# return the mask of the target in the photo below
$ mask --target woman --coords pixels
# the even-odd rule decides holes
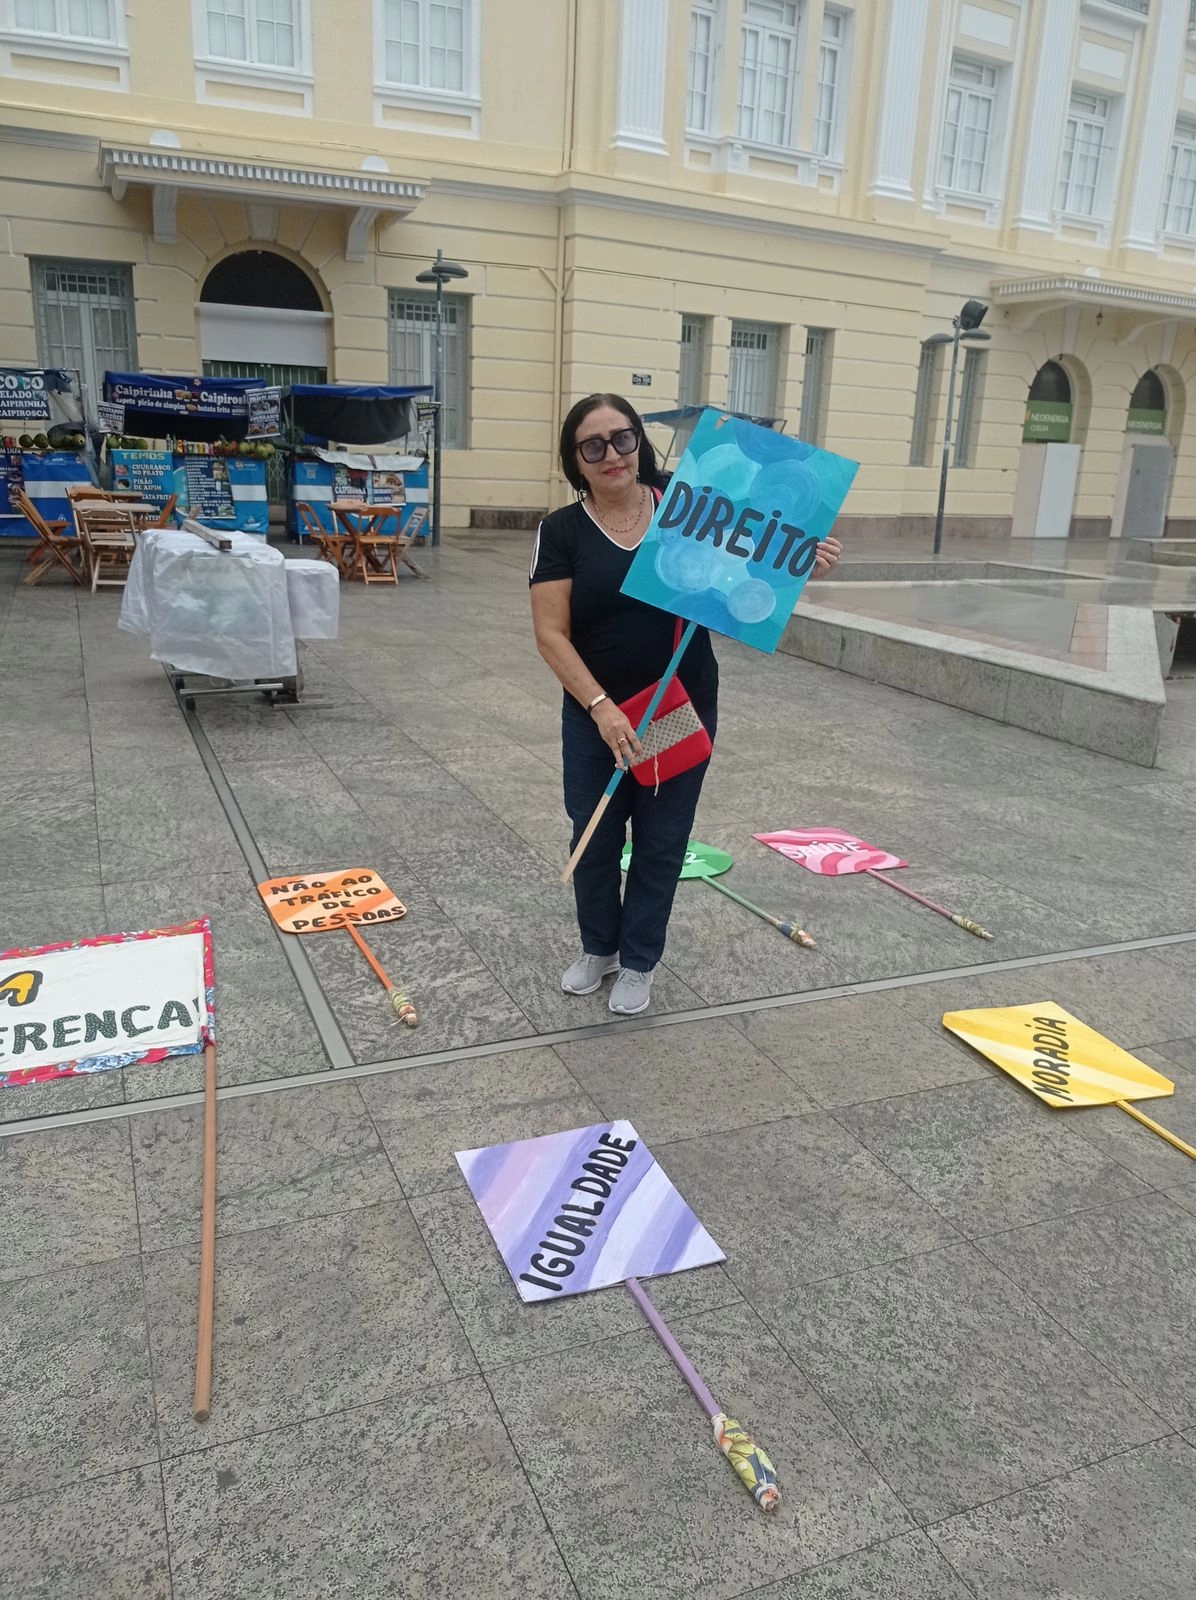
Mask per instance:
[[[615,767],[627,768],[643,755],[635,729],[618,706],[660,678],[673,654],[676,618],[621,593],[622,584],[655,509],[658,464],[640,418],[628,401],[615,394],[594,394],[576,403],[562,423],[560,466],[579,499],[541,522],[531,567],[531,603],[537,648],[565,689],[562,725],[565,806],[573,824],[574,848]],[[582,952],[562,976],[563,991],[580,996],[596,992],[605,977],[617,973],[608,1008],[618,1015],[635,1015],[649,1006],[653,972],[663,953],[668,921],[708,761],[654,787],[628,779],[620,784],[573,876]],[[712,740],[716,732],[718,671],[708,632],[698,628],[682,659],[679,676]],[[839,556],[838,542],[828,539],[821,544],[815,575],[831,570]],[[622,899],[620,862],[628,821],[632,827],[633,854]]]

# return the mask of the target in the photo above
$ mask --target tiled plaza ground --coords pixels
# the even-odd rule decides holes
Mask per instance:
[[[269,870],[373,865],[411,908],[404,923],[369,936],[420,1005],[420,1028],[399,1032],[347,937],[303,946],[357,1062],[458,1052],[446,1060],[221,1100],[216,1376],[212,1421],[191,1422],[201,1111],[143,1106],[199,1084],[189,1063],[3,1092],[6,1123],[138,1100],[136,1113],[0,1139],[0,1600],[615,1599],[676,1600],[1189,1600],[1196,1587],[1196,1165],[1114,1110],[1052,1114],[940,1030],[945,1009],[1054,997],[1177,1080],[1160,1120],[1196,1140],[1196,941],[1002,971],[990,963],[1196,929],[1196,681],[1173,682],[1160,767],[1133,767],[783,657],[767,660],[724,645],[721,734],[696,831],[736,855],[730,885],[810,928],[820,948],[804,953],[700,883],[681,889],[651,1027],[608,1023],[600,1000],[566,1001],[557,983],[572,946],[553,683],[530,647],[523,539],[446,545],[431,582],[344,593],[341,641],[306,653],[307,683],[326,703],[273,713],[256,701],[206,703],[201,724]],[[17,559],[0,554],[1,947],[212,915],[216,936],[221,1082],[230,1086],[325,1072],[327,1057],[166,677],[114,623],[120,597],[16,587]],[[653,1283],[652,1292],[717,1392],[773,1452],[787,1495],[778,1517],[762,1518],[715,1455],[695,1404],[621,1289],[540,1308],[519,1305],[452,1160],[454,1150],[624,1116],[632,1119],[728,1255],[726,1265]],[[999,935],[986,946],[871,882],[817,880],[751,842],[751,832],[805,822],[845,826],[906,856],[910,886],[964,909]],[[853,985],[959,968],[961,975],[866,992]],[[710,1015],[708,1008],[804,993],[810,1000]]]

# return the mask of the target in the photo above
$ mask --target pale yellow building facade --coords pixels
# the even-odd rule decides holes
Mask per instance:
[[[646,413],[706,401],[770,418],[862,463],[849,511],[875,530],[928,527],[935,507],[950,353],[931,343],[969,297],[987,303],[989,342],[962,354],[947,525],[1033,533],[1187,531],[1196,526],[1196,186],[1196,19],[1187,0],[292,0],[0,0],[0,365],[78,365],[93,399],[104,368],[188,374],[249,372],[339,382],[425,382],[431,373],[431,302],[417,280],[439,250],[468,270],[447,299],[446,521],[459,527],[526,518],[566,496],[553,451],[563,409],[592,389],[624,390]],[[1031,386],[1041,403],[1037,438],[1023,440]]]

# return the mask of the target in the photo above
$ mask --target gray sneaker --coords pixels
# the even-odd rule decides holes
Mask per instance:
[[[588,995],[598,990],[604,978],[620,970],[617,955],[600,956],[583,953],[573,963],[562,976],[561,985],[563,992],[577,996]]]
[[[650,1003],[653,973],[620,968],[616,982],[612,990],[609,1002],[609,1011],[621,1015],[634,1015],[646,1010]]]

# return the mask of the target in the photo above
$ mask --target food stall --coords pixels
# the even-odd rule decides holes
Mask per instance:
[[[403,533],[426,527],[428,510],[428,444],[417,432],[419,417],[418,399],[431,395],[431,388],[366,385],[293,385],[283,398],[289,436],[297,441],[292,468],[290,525],[299,539],[304,534],[293,513],[294,501],[306,502],[327,532],[334,531],[331,502],[355,500],[365,504],[402,506],[398,520]],[[410,439],[415,448],[401,447]]]
[[[0,537],[29,538],[31,530],[15,504],[16,492],[24,491],[47,521],[69,520],[70,512],[66,491],[69,486],[95,483],[95,472],[91,462],[78,372],[73,370],[0,368]]]
[[[670,463],[684,452],[702,414],[708,407],[704,405],[691,404],[678,406],[662,411],[643,415],[642,419],[646,427],[657,427],[671,432],[667,447],[658,447],[662,470],[671,472]],[[785,432],[785,418],[771,418],[726,411],[726,414],[778,432]]]
[[[107,372],[104,379],[104,420],[109,427],[108,448],[113,488],[136,491],[155,504],[164,505],[174,494],[179,508],[212,527],[264,536],[270,527],[265,464],[278,448],[273,442],[281,430],[281,391],[257,379],[202,378]],[[162,440],[162,449],[149,449],[149,439]]]

